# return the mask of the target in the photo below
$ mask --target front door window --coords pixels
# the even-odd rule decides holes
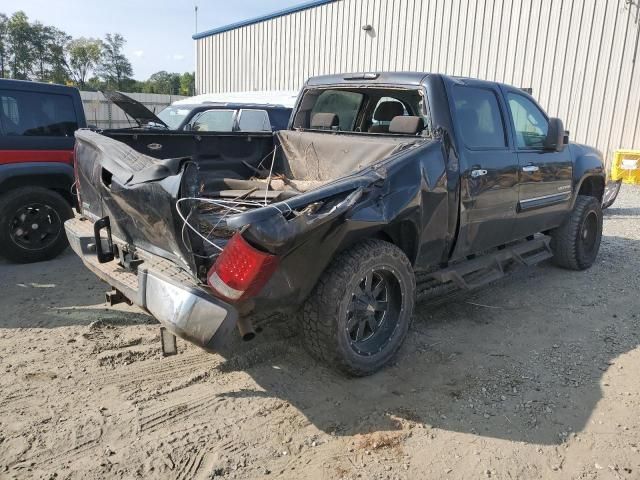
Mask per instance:
[[[548,120],[536,105],[530,100],[524,96],[512,93],[508,93],[508,102],[512,117],[516,136],[516,146],[520,149],[542,149],[548,128]]]

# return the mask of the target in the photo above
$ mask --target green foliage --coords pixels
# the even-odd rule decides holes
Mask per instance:
[[[18,79],[28,79],[32,72],[36,58],[33,46],[33,39],[36,34],[34,29],[29,22],[25,13],[19,10],[9,18],[7,26],[9,53],[9,65],[12,77]]]
[[[9,54],[8,27],[8,17],[4,14],[0,12],[0,78],[4,78],[8,76],[8,67],[7,63]]]
[[[80,37],[80,38],[72,40],[67,44],[67,69],[75,84],[81,89],[85,88],[87,76],[93,71],[101,60],[103,46],[102,42],[98,39]]]
[[[129,80],[133,74],[133,70],[131,64],[123,52],[123,48],[126,42],[122,35],[117,34],[107,34],[103,43],[102,57],[97,69],[97,71],[105,81],[108,88],[122,90],[125,83]]]
[[[180,80],[180,95],[192,96],[195,95],[195,72],[186,72],[181,75]]]
[[[46,26],[38,22],[31,25],[33,35],[31,41],[34,58],[36,78],[41,81],[66,82],[68,77],[64,46],[72,39],[66,33],[52,26]]]
[[[152,74],[147,81],[138,81],[132,78],[134,69],[123,51],[126,41],[120,33],[106,34],[104,40],[82,37],[74,39],[56,27],[45,25],[39,22],[30,22],[26,14],[20,10],[9,17],[0,12],[0,78],[26,79],[73,85],[81,89],[96,90],[118,90],[128,92],[142,92],[178,95],[194,95],[195,80],[194,73],[188,72],[182,74],[163,71]]]

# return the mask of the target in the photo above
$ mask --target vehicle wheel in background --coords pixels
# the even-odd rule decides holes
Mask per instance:
[[[411,264],[402,250],[390,243],[380,240],[368,240],[343,252],[335,258],[321,278],[304,306],[301,318],[305,345],[314,357],[350,375],[361,376],[372,374],[389,362],[403,342],[409,328],[415,300],[415,277]]]
[[[551,247],[554,255],[553,259],[556,264],[562,267],[575,270],[583,270],[589,268],[594,262],[598,252],[601,240],[603,223],[603,217],[600,202],[595,197],[579,195],[570,215],[561,226],[551,231]]]
[[[53,258],[61,253],[67,247],[68,243],[64,230],[64,221],[72,217],[73,213],[71,206],[61,195],[53,191],[39,187],[26,187],[9,191],[0,197],[0,254],[10,260],[21,263],[34,262]]]

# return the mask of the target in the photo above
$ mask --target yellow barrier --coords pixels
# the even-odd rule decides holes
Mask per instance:
[[[617,181],[621,180],[623,183],[640,185],[640,150],[615,150],[611,171],[611,181]]]

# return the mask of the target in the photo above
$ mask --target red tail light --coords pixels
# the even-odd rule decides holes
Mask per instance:
[[[242,300],[258,293],[266,283],[276,269],[278,262],[278,257],[257,250],[246,242],[240,234],[236,233],[229,241],[209,271],[207,276],[208,284],[213,291],[223,298],[234,301]]]

